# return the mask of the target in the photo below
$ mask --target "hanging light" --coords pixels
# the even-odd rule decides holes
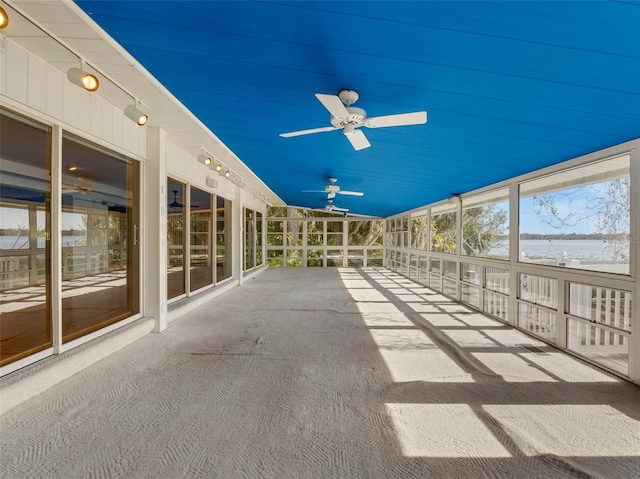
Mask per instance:
[[[94,92],[98,90],[99,86],[99,81],[97,76],[87,72],[81,68],[73,67],[68,70],[67,75],[70,82],[76,85],[81,87],[90,92]]]
[[[3,29],[8,26],[9,22],[9,18],[5,10],[1,7],[0,8],[0,29]]]
[[[148,115],[139,110],[136,105],[138,101],[134,100],[134,105],[129,105],[125,108],[124,113],[128,118],[135,122],[140,126],[146,125],[148,121]]]

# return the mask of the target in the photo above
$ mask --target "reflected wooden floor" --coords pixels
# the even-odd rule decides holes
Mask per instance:
[[[72,340],[130,316],[134,312],[128,303],[126,271],[115,271],[64,281],[62,287],[62,327],[63,343]],[[7,291],[0,294],[0,352],[2,365],[51,346],[51,324],[46,297],[45,284]]]

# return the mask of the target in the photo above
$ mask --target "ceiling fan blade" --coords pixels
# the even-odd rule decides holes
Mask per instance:
[[[331,114],[333,116],[337,118],[346,118],[350,115],[342,102],[339,97],[335,95],[331,95],[316,93],[315,95],[318,99]]]
[[[316,133],[332,131],[338,129],[334,127],[323,127],[321,128],[317,128],[297,131],[285,133],[280,134],[279,136],[286,138],[304,135]]]
[[[301,190],[301,192],[310,193],[326,193],[326,191],[324,190]]]
[[[337,193],[343,195],[358,196],[362,196],[365,194],[362,192],[339,190]]]
[[[357,129],[352,132],[345,135],[352,145],[355,150],[360,150],[371,146],[369,142],[364,134],[361,130]]]
[[[346,212],[350,210],[346,208],[335,207],[335,206],[332,209],[333,211]]]
[[[427,123],[427,115],[426,111],[417,112],[400,114],[390,115],[368,118],[365,122],[365,126],[372,128],[399,126],[421,124]]]

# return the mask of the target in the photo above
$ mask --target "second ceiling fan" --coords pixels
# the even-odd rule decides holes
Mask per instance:
[[[364,192],[343,190],[336,184],[338,180],[334,177],[330,177],[329,180],[330,184],[325,186],[324,190],[302,190],[302,192],[311,193],[327,193],[327,199],[330,200],[336,197],[336,194],[354,196],[363,196]]]
[[[337,96],[333,95],[317,93],[315,95],[331,115],[330,120],[332,126],[297,131],[279,134],[286,138],[341,129],[356,151],[360,150],[371,146],[363,132],[357,128],[363,127],[374,128],[423,124],[427,122],[427,113],[423,111],[367,118],[365,110],[352,106],[359,98],[358,93],[352,90],[341,90]]]

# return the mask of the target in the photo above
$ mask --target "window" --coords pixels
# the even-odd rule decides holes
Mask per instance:
[[[283,246],[284,230],[284,221],[280,220],[269,220],[267,224],[267,246]]]
[[[510,288],[509,284],[510,280],[510,270],[488,267],[484,269],[485,273],[484,311],[504,321],[508,321],[509,309],[509,300]]]
[[[520,261],[532,263],[623,274],[629,274],[630,234],[630,155],[622,156],[560,172],[549,176],[520,184],[520,224],[519,237]]]
[[[435,208],[432,210],[431,223],[431,250],[435,252],[448,253],[456,253],[456,212],[451,206],[442,208]]]
[[[191,193],[190,198],[190,282],[190,291],[194,291],[208,285],[213,284],[212,239],[212,195],[204,191],[192,186],[190,189]]]
[[[382,246],[383,236],[383,222],[379,220],[373,220],[369,221],[348,221],[348,244],[351,246]]]
[[[289,246],[302,246],[303,242],[303,220],[288,220],[286,223],[287,240],[286,245]]]
[[[536,275],[526,274],[518,274],[518,296],[520,300],[518,306],[518,325],[523,329],[531,333],[544,338],[551,342],[555,342],[556,338],[556,316],[558,289],[558,281],[555,279]]]
[[[3,308],[0,317],[0,365],[4,365],[52,346],[51,328],[50,233],[51,160],[50,156],[51,134],[49,128],[0,109],[0,149],[2,156],[0,180],[0,291],[3,297]]]
[[[327,246],[343,246],[343,221],[327,221]]]
[[[481,281],[480,272],[481,270],[478,264],[469,263],[461,263],[461,300],[475,307],[479,307],[480,289]]]
[[[62,203],[63,211],[61,221],[63,233],[67,233],[62,245],[63,290],[62,295],[62,341],[67,342],[131,316],[139,311],[138,288],[138,247],[137,243],[138,203],[137,185],[139,184],[138,163],[65,132],[62,142]],[[112,238],[115,244],[108,244]]]
[[[185,185],[168,177],[167,184],[167,190],[169,197],[167,220],[167,252],[168,256],[167,267],[167,297],[170,299],[186,294],[186,286],[184,266],[185,264],[185,251],[184,246],[186,242],[185,226],[186,220],[186,209],[184,205],[185,189]]]
[[[216,281],[220,281],[232,277],[232,239],[231,232],[232,224],[231,222],[232,202],[222,197],[218,196],[216,199],[217,204],[216,223]]]
[[[259,266],[263,264],[263,214],[260,212],[256,212],[256,265]]]
[[[508,187],[502,189],[463,199],[462,204],[462,234],[461,253],[465,255],[504,259],[509,259],[509,205],[508,201],[509,193]]]
[[[307,221],[307,245],[312,246],[323,246],[324,242],[324,230],[323,232],[325,222],[311,219]]]
[[[626,375],[629,368],[629,344],[631,336],[632,302],[632,292],[574,282],[569,282],[569,312],[570,316],[567,322],[567,340],[569,349],[602,365]]]
[[[255,266],[256,237],[255,228],[255,213],[252,209],[245,208],[245,223],[244,227],[245,239],[244,270],[249,270]]]
[[[411,249],[425,250],[427,249],[428,241],[428,223],[426,215],[416,217],[412,218],[411,243]]]

